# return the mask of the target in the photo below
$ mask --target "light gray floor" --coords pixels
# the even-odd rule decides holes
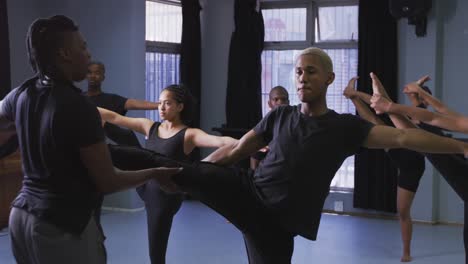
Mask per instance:
[[[365,264],[380,264],[399,263],[401,247],[398,221],[331,215],[323,215],[317,242],[313,242],[298,237],[295,241],[295,249],[293,259],[294,264],[336,264],[340,263]],[[186,201],[175,218],[167,256],[167,264],[238,264],[247,263],[243,241],[239,232],[225,220],[200,203],[192,201]],[[110,264],[142,264],[149,263],[146,236],[146,217],[144,211],[133,213],[109,212],[104,211],[102,219],[107,238],[106,245],[108,251]],[[464,254],[462,240],[462,227],[456,226],[414,224],[413,253],[413,263],[436,264],[455,264],[464,262]],[[9,243],[9,236],[4,232],[0,232],[0,264],[7,264],[14,263]]]

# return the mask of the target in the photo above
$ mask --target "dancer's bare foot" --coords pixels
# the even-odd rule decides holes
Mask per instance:
[[[355,84],[358,78],[359,77],[355,77],[351,78],[348,84],[345,88],[343,92],[343,94],[347,99],[351,99],[355,97],[356,95],[356,91]]]
[[[378,94],[385,98],[389,100],[391,100],[386,91],[383,85],[377,76],[372,71],[370,74],[372,81],[373,95]]]
[[[410,262],[412,261],[412,257],[409,255],[403,255],[401,258],[401,262]]]

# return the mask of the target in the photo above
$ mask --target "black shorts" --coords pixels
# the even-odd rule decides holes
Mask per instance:
[[[399,187],[414,193],[416,192],[419,185],[420,180],[424,173],[425,167],[425,160],[424,155],[417,152],[405,149],[392,149],[387,152],[393,163],[395,164],[399,171],[398,176],[398,187]]]

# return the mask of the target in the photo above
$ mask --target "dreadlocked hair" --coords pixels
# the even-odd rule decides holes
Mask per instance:
[[[78,31],[78,26],[68,17],[61,15],[57,15],[47,18],[41,18],[34,21],[30,26],[27,34],[26,43],[29,61],[33,71],[42,80],[46,75],[52,78],[59,73],[54,62],[55,55],[59,48],[63,47],[64,43],[64,37],[63,33],[68,32],[73,32]]]
[[[161,91],[167,91],[171,92],[172,95],[174,100],[179,103],[183,103],[184,107],[181,113],[180,114],[181,120],[185,125],[189,125],[192,121],[195,104],[196,104],[195,99],[190,92],[186,86],[182,84],[178,85],[174,84],[168,86]]]

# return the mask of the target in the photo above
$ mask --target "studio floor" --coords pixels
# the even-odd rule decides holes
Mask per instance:
[[[309,241],[298,236],[295,240],[295,247],[292,264],[341,264],[345,263],[354,264],[381,264],[400,263],[401,244],[400,239],[400,231],[398,221],[324,214],[322,220],[317,241]],[[238,264],[247,263],[244,245],[241,234],[234,226],[202,204],[195,201],[185,201],[181,209],[174,220],[167,256],[167,264]],[[142,264],[149,263],[146,232],[146,216],[144,210],[130,213],[104,210],[102,218],[104,230],[107,237],[106,243],[109,264]],[[464,263],[464,255],[462,235],[463,230],[462,226],[414,224],[412,253],[414,260],[410,263],[439,264],[451,264]],[[3,229],[0,233],[0,264],[15,264],[11,251],[8,229]]]

